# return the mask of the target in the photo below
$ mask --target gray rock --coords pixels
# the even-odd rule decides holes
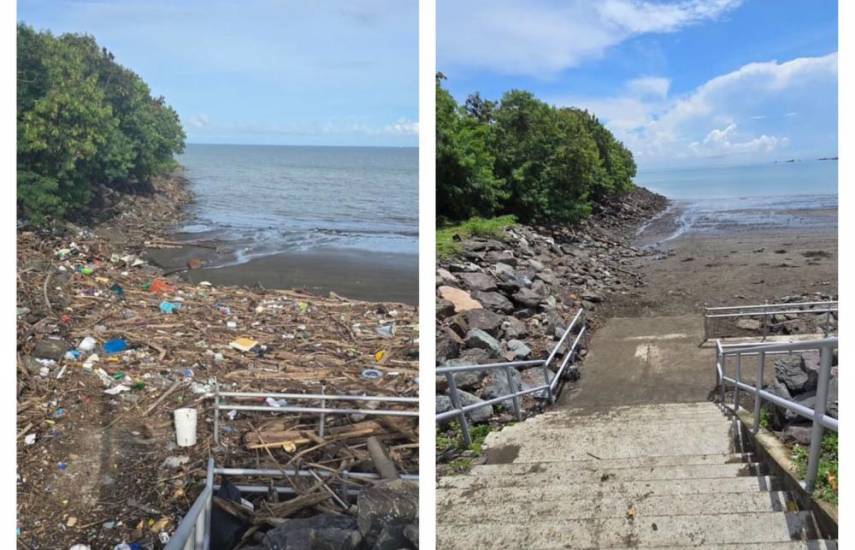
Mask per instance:
[[[483,407],[479,407],[467,412],[469,420],[474,423],[481,423],[488,422],[494,413],[493,405],[484,405]],[[436,397],[436,413],[442,413],[452,409],[452,403],[448,395],[438,395]],[[462,406],[475,405],[484,401],[478,397],[465,391],[459,390],[458,395]],[[450,419],[445,421],[447,423],[454,419]]]
[[[480,385],[481,381],[485,375],[485,371],[468,371],[456,373],[453,375],[456,386],[460,389],[465,390],[473,389]],[[464,366],[476,364],[464,358],[457,358],[446,361],[442,366]],[[439,377],[443,379],[443,385],[447,384],[446,376]]]
[[[499,263],[503,263],[515,266],[517,262],[512,251],[508,250],[503,250],[499,251],[494,251],[488,252],[485,258],[487,262],[494,264]]]
[[[469,348],[478,348],[486,350],[497,357],[502,349],[498,341],[482,329],[470,329],[465,339],[465,345]]]
[[[807,368],[803,357],[799,355],[783,356],[776,360],[774,364],[776,379],[787,387],[790,392],[794,394],[814,390],[816,389],[817,379],[817,375],[816,371]]]
[[[479,329],[484,331],[493,336],[497,336],[501,328],[504,318],[505,317],[487,309],[482,309],[478,310],[469,310],[464,314],[469,329]]]
[[[532,369],[528,369],[522,373],[521,377],[522,387],[525,390],[531,389],[535,387],[544,385],[548,379],[549,383],[553,382],[555,375],[551,370],[547,370],[547,374],[545,376],[542,368],[534,368]],[[549,396],[547,390],[543,390],[533,393],[532,395],[538,398],[545,399]]]
[[[532,258],[526,262],[529,267],[536,272],[542,272],[545,268],[544,263],[536,259]]]
[[[491,291],[496,289],[496,284],[493,278],[488,274],[481,272],[477,272],[475,273],[462,273],[458,276],[468,288],[478,291]]]
[[[514,302],[524,307],[533,308],[537,307],[542,300],[542,296],[533,290],[531,289],[523,288],[512,296]]]
[[[535,276],[536,279],[540,280],[549,285],[554,286],[558,286],[558,279],[555,274],[550,271],[542,271]]]
[[[502,324],[502,328],[506,337],[511,338],[521,338],[528,336],[529,332],[526,324],[522,321],[514,317],[506,317]]]
[[[507,347],[512,356],[511,360],[523,360],[527,359],[531,356],[532,350],[525,342],[515,339],[507,341]]]
[[[505,313],[510,313],[514,308],[513,303],[503,295],[496,292],[489,292],[475,291],[472,296],[479,302],[482,307],[495,311],[499,311]]]
[[[494,357],[486,350],[478,348],[471,348],[461,351],[459,359],[462,361],[466,361],[466,364],[482,364],[489,363],[494,361]]]
[[[735,325],[739,328],[746,330],[751,330],[753,331],[760,330],[762,324],[760,320],[743,318],[736,321]]]
[[[507,264],[501,262],[494,265],[494,270],[497,278],[501,281],[515,281],[517,278],[517,274],[513,267]]]
[[[592,292],[586,292],[581,295],[583,300],[588,302],[595,303],[599,303],[603,301],[603,297],[599,294]]]
[[[437,299],[436,304],[436,314],[439,319],[444,319],[454,314],[455,310],[455,307],[453,303],[447,300],[441,299]]]
[[[510,373],[513,386],[509,386],[507,376],[504,370],[495,370],[491,372],[490,381],[482,390],[482,397],[486,399],[491,399],[512,393],[520,391],[521,387],[521,377],[519,371],[514,368],[508,368]],[[511,410],[513,406],[512,400],[508,399],[497,404],[497,407]]]
[[[454,286],[458,284],[458,279],[451,272],[447,270],[442,268],[438,268],[436,274],[436,280],[438,285],[443,285]]]
[[[326,514],[322,514],[307,518],[285,519],[283,524],[267,532],[262,541],[262,548],[269,550],[328,550],[341,549],[352,550],[358,548],[362,542],[363,538],[358,528],[358,520],[352,517]]]
[[[412,482],[400,480],[392,480],[379,483],[362,491],[357,499],[357,525],[367,546],[375,550],[397,550],[403,548],[414,548],[403,531],[409,526],[418,523],[418,485]]]
[[[792,425],[786,427],[781,433],[781,438],[785,443],[794,442],[804,445],[809,445],[812,428],[810,425]]]
[[[56,361],[60,361],[71,347],[68,343],[61,339],[45,338],[37,342],[32,353],[33,357],[44,359],[50,359]]]

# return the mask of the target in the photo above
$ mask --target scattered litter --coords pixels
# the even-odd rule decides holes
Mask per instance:
[[[87,352],[94,350],[97,344],[97,342],[94,338],[90,336],[86,336],[80,343],[78,346],[79,350]]]
[[[375,361],[379,363],[380,362],[382,362],[386,355],[386,354],[385,350],[380,350],[374,354]]]
[[[38,436],[34,433],[30,433],[32,434],[27,434],[24,439],[25,444],[29,446],[35,444],[37,437]]]
[[[169,283],[165,280],[161,278],[155,278],[148,286],[148,290],[153,293],[161,294],[174,292],[174,287]]]
[[[117,395],[123,392],[130,391],[131,388],[125,385],[122,384],[115,386],[104,391],[104,393],[111,395]]]
[[[129,345],[127,341],[118,337],[117,339],[112,339],[104,343],[103,348],[105,353],[109,355],[123,352],[129,350]]]
[[[189,457],[185,455],[179,456],[170,456],[166,458],[163,464],[164,467],[172,469],[176,469],[189,462]]]
[[[370,380],[375,380],[380,378],[384,375],[380,370],[374,369],[366,369],[362,371],[361,376],[363,379]]]
[[[377,334],[383,337],[390,338],[395,335],[395,322],[378,326],[376,329]]]
[[[283,399],[276,399],[271,397],[267,397],[265,401],[267,405],[271,407],[275,407],[279,408],[288,406],[287,400]]]
[[[181,309],[181,303],[175,303],[167,301],[162,301],[159,306],[161,312],[165,314],[171,314],[175,313]]]
[[[240,337],[230,343],[229,346],[233,349],[244,352],[248,352],[260,344],[256,341],[246,337]]]

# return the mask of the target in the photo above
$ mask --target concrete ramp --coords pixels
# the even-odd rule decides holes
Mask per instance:
[[[709,341],[699,348],[703,338],[703,323],[699,315],[686,316],[609,319],[606,325],[596,331],[589,347],[590,351],[583,364],[581,381],[578,387],[563,393],[560,404],[591,410],[621,405],[692,402],[705,401],[715,385],[714,372],[715,343]]]

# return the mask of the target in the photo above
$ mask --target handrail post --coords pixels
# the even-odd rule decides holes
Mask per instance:
[[[719,382],[720,388],[720,401],[723,407],[727,406],[726,405],[726,383],[724,379],[726,372],[726,365],[727,357],[717,345],[717,351],[716,349],[718,363],[721,368],[721,372]]]
[[[214,462],[213,458],[209,458],[208,462],[206,480],[206,488],[210,488],[204,512],[204,521],[205,527],[204,532],[202,550],[209,550],[210,544],[211,518],[213,495],[213,482]]]
[[[765,359],[765,352],[761,351],[758,355],[758,360],[757,379],[755,384],[756,390],[754,408],[754,424],[752,430],[754,434],[758,434],[760,427],[761,405],[762,400],[760,393],[763,387],[763,383]]]
[[[552,404],[554,401],[554,395],[552,391],[551,382],[549,378],[549,373],[548,364],[544,361],[543,367],[545,382],[547,386],[546,391],[546,396],[548,403]]]
[[[219,431],[220,401],[220,395],[219,384],[215,379],[214,384],[215,395],[214,398],[214,443],[218,446],[220,442]]]
[[[832,351],[830,346],[826,345],[821,350],[820,368],[811,434],[809,454],[805,483],[805,488],[811,494],[815,487],[824,430],[820,422],[826,411],[829,380],[832,360]]]
[[[318,430],[319,437],[323,438],[325,431],[325,412],[320,414]],[[321,408],[324,409],[326,408],[326,399],[322,397],[321,402]],[[321,386],[321,395],[323,396],[325,393],[325,386],[323,383]]]
[[[472,443],[465,412],[463,412],[459,397],[455,379],[454,378],[453,373],[447,371],[446,376],[449,388],[449,395],[453,407],[459,411],[458,416],[465,446],[468,448]]]
[[[769,332],[768,319],[768,310],[765,306],[763,309],[763,315],[762,319],[763,327],[763,340],[765,341],[768,337]]]
[[[741,383],[741,353],[736,353],[736,382],[734,390],[734,413],[737,413],[739,408],[738,398],[739,396],[739,383]]]
[[[521,421],[522,417],[520,405],[519,400],[519,396],[514,395],[512,399],[514,413],[517,421]],[[516,390],[514,387],[513,378],[510,371],[510,367],[503,367],[507,380],[509,389],[512,394],[516,394]]]

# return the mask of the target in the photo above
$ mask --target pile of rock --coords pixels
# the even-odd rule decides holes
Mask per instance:
[[[305,518],[292,518],[280,520],[278,526],[261,535],[258,545],[247,547],[247,550],[314,550],[318,549],[375,550],[393,550],[418,548],[418,485],[407,481],[396,480],[383,482],[359,494],[356,515],[321,514]]]
[[[628,269],[630,260],[651,253],[628,244],[638,226],[667,206],[665,198],[640,188],[622,200],[603,208],[576,226],[547,228],[518,225],[505,231],[501,238],[472,237],[459,242],[460,253],[437,264],[437,365],[452,366],[546,358],[579,308],[585,308],[589,327],[596,323],[596,311],[610,294],[628,292],[642,284],[640,277]],[[538,368],[511,372],[511,380],[501,371],[460,373],[454,378],[465,405],[499,396],[509,391],[538,386],[555,375]],[[445,377],[437,377],[437,412],[443,412],[451,407]],[[472,413],[473,422],[487,422],[496,411],[489,405]],[[528,408],[537,406],[537,399],[528,399],[523,404]],[[498,411],[510,409],[511,400],[500,404]],[[555,361],[555,370],[561,361]]]
[[[752,317],[745,317],[734,320],[730,319],[718,320],[712,330],[717,334],[721,333],[731,335],[759,335],[763,334],[772,335],[817,334],[826,332],[833,333],[837,331],[838,316],[836,312],[827,313],[823,312],[811,313],[810,308],[821,310],[823,305],[809,306],[804,313],[779,313],[770,315],[764,320],[762,313]],[[820,302],[837,300],[837,296],[819,292],[811,292],[784,296],[774,301],[775,303],[792,304],[811,302]]]
[[[774,361],[775,382],[767,389],[777,395],[794,401],[809,408],[814,408],[816,404],[820,358],[819,352],[807,352],[780,357]],[[811,421],[791,411],[771,404],[766,404],[771,429],[778,432],[782,440],[806,445],[810,444]],[[833,358],[826,404],[826,415],[838,418],[838,379],[837,356],[836,351]]]

